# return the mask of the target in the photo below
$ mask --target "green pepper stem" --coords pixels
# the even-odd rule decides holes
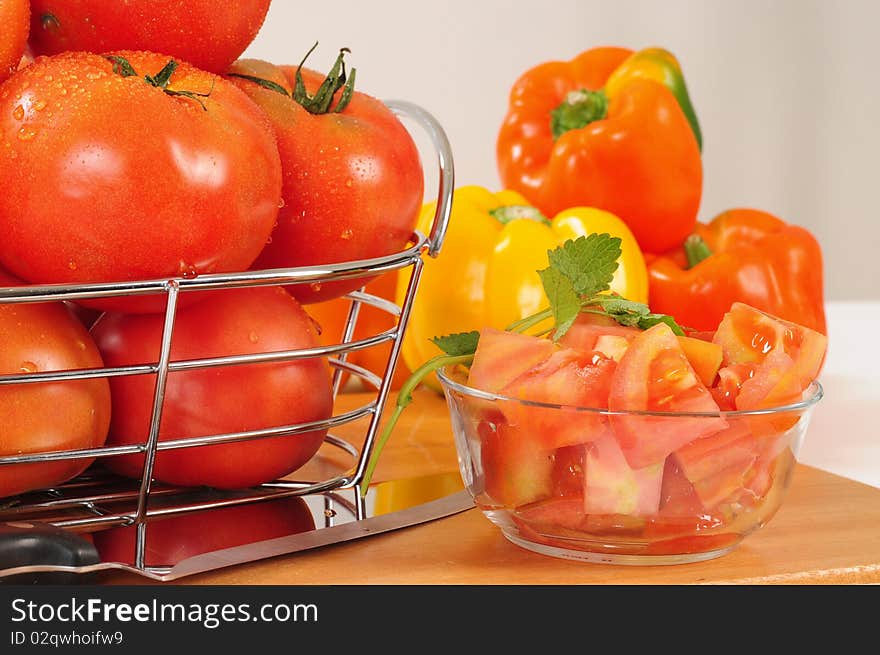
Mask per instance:
[[[429,360],[414,371],[404,383],[398,393],[395,409],[382,430],[374,446],[359,488],[361,496],[365,496],[382,451],[403,411],[413,402],[412,394],[423,379],[439,368],[446,366],[452,366],[462,364],[468,364],[473,361],[473,354],[457,355],[459,356],[439,355]]]
[[[582,128],[595,121],[606,118],[608,107],[608,98],[603,91],[592,91],[585,89],[570,91],[563,102],[551,111],[551,128],[554,141],[570,130]]]
[[[496,207],[488,212],[490,215],[504,225],[514,220],[521,219],[527,219],[547,225],[552,225],[551,221],[536,208],[528,205],[508,205]]]
[[[687,268],[690,269],[709,257],[713,254],[711,250],[702,238],[697,234],[693,234],[686,238],[683,245],[687,261]]]

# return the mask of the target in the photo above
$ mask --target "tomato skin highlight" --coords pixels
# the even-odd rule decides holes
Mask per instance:
[[[30,10],[28,0],[1,0],[0,5],[0,83],[8,78],[18,67],[26,48],[29,29],[29,20]]]
[[[332,412],[329,367],[324,357],[291,362],[229,366],[169,373],[159,439],[164,440],[253,430],[328,419]],[[311,320],[297,302],[277,286],[217,291],[215,297],[180,311],[176,319],[171,352],[172,360],[279,351],[319,345]],[[300,468],[316,453],[326,434],[326,429],[289,436],[158,452],[153,476],[172,485],[242,488],[273,480]],[[91,330],[108,366],[157,362],[164,316],[105,314]],[[110,444],[145,443],[149,429],[155,375],[116,377],[111,380],[114,414],[108,440]],[[108,457],[107,467],[129,477],[140,477],[143,456]]]
[[[72,381],[0,385],[0,415],[4,424],[0,436],[0,456],[99,447],[104,444],[110,422],[111,400],[107,380],[98,378]],[[94,342],[86,330],[62,303],[0,304],[0,375],[32,372],[103,367],[103,361]],[[78,475],[92,463],[92,459],[85,458],[67,461],[0,466],[0,498],[60,484]],[[19,282],[0,271],[0,286],[16,286]]]
[[[423,201],[423,172],[417,148],[408,131],[388,107],[369,95],[355,91],[349,104],[339,113],[311,114],[293,99],[244,79],[229,77],[232,81],[264,110],[275,130],[283,169],[283,203],[271,240],[252,267],[258,269],[329,264],[385,256],[404,249],[413,234]],[[363,286],[370,279],[358,278],[344,281],[289,286],[290,293],[304,304],[326,301]],[[275,65],[257,60],[240,60],[231,67],[232,73],[253,75],[274,81],[287,89],[293,88],[295,68]],[[320,84],[324,75],[303,68],[304,83],[312,94]]]
[[[139,74],[128,78],[113,72],[113,64],[102,56],[85,53],[66,53],[37,61],[9,78],[0,91],[0,140],[11,145],[0,150],[0,232],[7,236],[0,245],[0,261],[10,272],[32,283],[86,283],[193,276],[199,274],[246,270],[265,245],[277,216],[281,185],[280,161],[273,133],[261,112],[243,93],[224,80],[181,63],[171,77],[170,88],[211,94],[202,98],[173,97],[143,80],[142,75],[154,75],[168,63],[168,56],[142,52],[121,52]],[[84,301],[89,307],[151,313],[165,309],[164,294]]]
[[[66,51],[85,51],[99,53],[115,50],[147,50],[166,53],[209,72],[222,73],[249,46],[262,26],[270,5],[270,0],[238,0],[219,8],[215,0],[128,0],[121,2],[102,0],[32,0],[31,47],[36,55],[51,55]]]

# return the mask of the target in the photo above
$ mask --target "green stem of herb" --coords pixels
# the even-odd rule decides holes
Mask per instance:
[[[374,446],[359,488],[361,496],[365,496],[381,452],[389,438],[399,418],[404,410],[413,400],[412,393],[425,377],[441,367],[469,364],[473,361],[473,354],[456,356],[440,355],[429,360],[413,372],[403,384],[398,393],[395,409],[382,430]]]
[[[508,331],[521,333],[538,324],[552,317],[552,310],[548,308],[519,320],[509,325],[505,330]]]

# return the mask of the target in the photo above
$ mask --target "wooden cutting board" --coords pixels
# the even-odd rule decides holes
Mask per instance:
[[[783,506],[767,525],[745,539],[735,551],[712,561],[684,565],[637,567],[574,562],[532,553],[512,544],[475,508],[451,517],[381,535],[182,579],[179,584],[295,584],[634,584],[845,584],[880,583],[880,489],[799,464]],[[445,400],[429,390],[417,392],[415,402],[404,414],[382,456],[375,480],[392,479],[457,470],[457,461]],[[150,582],[134,575],[108,572],[99,581],[108,584],[144,584]],[[364,402],[364,395],[342,395],[338,403],[340,410]],[[345,426],[350,439],[363,433],[363,423]]]

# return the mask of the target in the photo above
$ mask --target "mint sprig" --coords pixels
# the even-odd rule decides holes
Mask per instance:
[[[554,327],[550,330],[555,341],[560,340],[573,325],[580,313],[598,313],[609,317],[622,325],[646,329],[661,322],[666,323],[678,336],[685,333],[671,316],[652,313],[647,305],[632,301],[615,294],[607,294],[621,255],[621,239],[605,233],[595,234],[567,241],[560,246],[548,252],[549,267],[537,272],[551,307],[512,323],[505,330],[521,333],[552,318]],[[445,366],[470,365],[479,343],[479,331],[470,331],[434,337],[430,340],[445,353],[426,361],[403,384],[398,394],[396,406],[373,449],[360,486],[361,494],[365,494],[380,454],[402,412],[413,400],[412,393],[421,381],[437,369]]]

